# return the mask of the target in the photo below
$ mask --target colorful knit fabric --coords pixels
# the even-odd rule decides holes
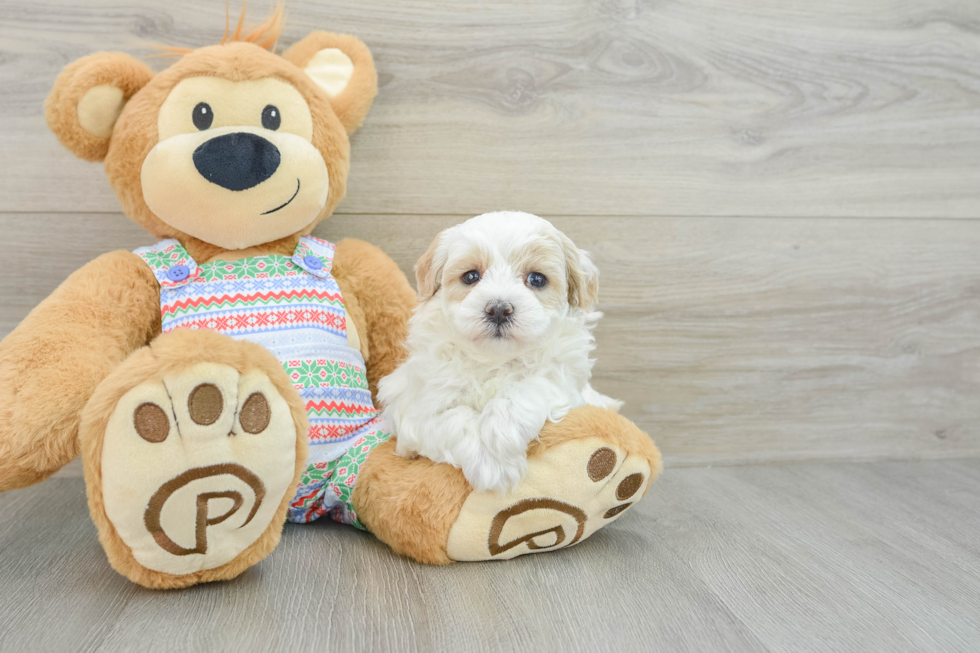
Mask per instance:
[[[377,428],[380,420],[369,391],[362,354],[347,345],[346,312],[340,289],[331,274],[335,245],[309,236],[302,238],[292,256],[270,255],[198,265],[178,241],[171,239],[134,251],[148,264],[161,286],[162,332],[180,328],[207,329],[264,346],[279,359],[306,404],[310,422],[308,466],[289,511],[290,521],[307,522],[329,513],[335,520],[361,527],[350,501],[359,468],[372,448],[391,437]]]
[[[290,506],[291,521],[310,522],[328,512],[335,521],[351,524],[362,529],[366,529],[358,518],[352,504],[353,489],[360,468],[373,448],[391,438],[390,434],[382,430],[368,429],[356,439],[352,445],[341,457],[329,462],[316,463],[308,466],[300,481],[300,489]]]

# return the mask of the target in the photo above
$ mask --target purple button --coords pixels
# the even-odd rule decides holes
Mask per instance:
[[[177,282],[185,280],[190,275],[190,271],[187,265],[177,265],[167,269],[166,276],[172,281]]]
[[[309,269],[314,270],[319,270],[323,267],[323,263],[321,259],[313,255],[306,255],[303,260],[305,264]]]

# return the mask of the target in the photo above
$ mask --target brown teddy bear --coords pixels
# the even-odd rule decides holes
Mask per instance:
[[[519,488],[507,496],[473,492],[457,468],[395,456],[393,435],[382,431],[373,398],[378,380],[398,366],[415,297],[393,260],[368,243],[352,240],[331,243],[308,235],[343,198],[349,166],[349,135],[361,125],[376,93],[376,74],[370,51],[354,37],[314,32],[277,57],[272,51],[282,29],[281,11],[247,34],[241,23],[217,45],[194,50],[170,49],[180,60],[160,74],[126,54],[101,52],[72,63],[59,76],[45,106],[48,124],[63,144],[80,158],[105,162],[106,173],[126,214],[162,242],[135,251],[107,253],[76,271],[0,343],[0,491],[39,482],[82,453],[91,513],[112,567],[144,587],[169,588],[234,577],[273,551],[285,520],[306,522],[324,515],[369,530],[399,553],[426,563],[506,558],[573,545],[608,523],[644,494],[661,468],[659,453],[648,437],[615,413],[589,407],[576,409],[559,424],[549,423],[529,449],[529,473]]]

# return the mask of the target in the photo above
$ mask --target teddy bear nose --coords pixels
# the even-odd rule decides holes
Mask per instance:
[[[237,132],[214,137],[201,145],[193,152],[193,161],[200,174],[209,181],[232,191],[241,191],[254,187],[272,176],[280,165],[281,157],[278,147],[263,137],[248,132]]]

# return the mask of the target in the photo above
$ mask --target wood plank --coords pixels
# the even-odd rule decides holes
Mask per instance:
[[[366,40],[376,55],[382,89],[377,104],[355,141],[349,195],[340,208],[349,213],[475,213],[510,206],[548,215],[980,217],[980,38],[980,4],[966,0],[913,3],[902,0],[827,1],[793,0],[675,1],[654,3],[573,1],[468,3],[390,0],[359,4],[334,0],[290,0],[286,46],[313,28],[351,32]],[[118,206],[99,166],[73,160],[45,129],[41,104],[58,71],[71,60],[103,48],[147,55],[143,42],[203,46],[219,39],[224,25],[223,3],[202,4],[194,0],[65,3],[6,0],[0,20],[0,81],[5,91],[0,100],[0,207],[21,211],[114,211]]]
[[[980,221],[904,220],[696,219],[602,218],[558,217],[553,222],[594,255],[602,273],[601,308],[607,313],[597,331],[596,387],[628,402],[623,412],[655,437],[671,465],[834,459],[935,458],[980,454],[980,295]],[[152,240],[120,215],[0,214],[0,258],[6,262],[9,282],[0,287],[0,333],[5,333],[72,271],[102,251],[145,245]],[[316,234],[335,240],[350,236],[378,244],[410,275],[413,263],[439,230],[467,216],[389,216],[339,215],[322,224]]]
[[[497,563],[466,563],[443,568],[421,566],[395,556],[370,535],[327,522],[287,527],[281,545],[270,557],[234,581],[172,592],[152,592],[134,586],[108,568],[88,517],[81,479],[54,479],[34,487],[0,495],[1,650],[178,651],[238,650],[487,651],[524,650],[601,651],[663,650],[694,651],[974,651],[980,641],[980,601],[978,597],[980,524],[974,508],[980,501],[980,459],[964,460],[668,469],[647,498],[619,520],[574,549]]]
[[[0,603],[0,651],[72,651],[95,650],[113,627],[126,605],[141,589],[112,570],[98,542],[96,529],[89,518],[83,482],[79,479],[58,479],[27,489],[0,494]]]
[[[962,546],[948,539],[940,550],[933,546],[945,528],[968,532],[975,543],[980,528],[975,509],[968,515],[945,498],[946,493],[960,494],[977,505],[980,500],[980,484],[951,473],[954,464],[980,470],[979,460],[959,462],[878,463],[867,465],[805,465],[674,470],[673,482],[655,486],[661,511],[655,527],[670,548],[686,561],[770,651],[973,651],[980,642],[980,602],[976,590],[980,564],[973,545]],[[921,479],[928,479],[932,492],[919,494],[914,511],[904,504],[908,489]],[[635,528],[650,523],[639,520],[630,522]],[[952,553],[955,565],[940,553]],[[637,511],[653,509],[641,503]],[[837,489],[843,479],[846,489]]]
[[[32,488],[0,495],[0,532],[0,609],[5,625],[0,631],[0,650],[180,651],[243,650],[284,651],[502,651],[525,650],[608,651],[638,650],[653,642],[667,650],[760,651],[759,643],[676,557],[645,536],[641,540],[616,525],[574,550],[495,564],[462,564],[450,567],[425,567],[396,556],[370,535],[329,522],[287,527],[281,544],[270,557],[234,581],[171,592],[151,592],[132,585],[108,568],[87,516],[81,479],[56,479]],[[108,588],[126,597],[120,606],[103,600]],[[81,604],[74,610],[65,604],[70,600]]]

